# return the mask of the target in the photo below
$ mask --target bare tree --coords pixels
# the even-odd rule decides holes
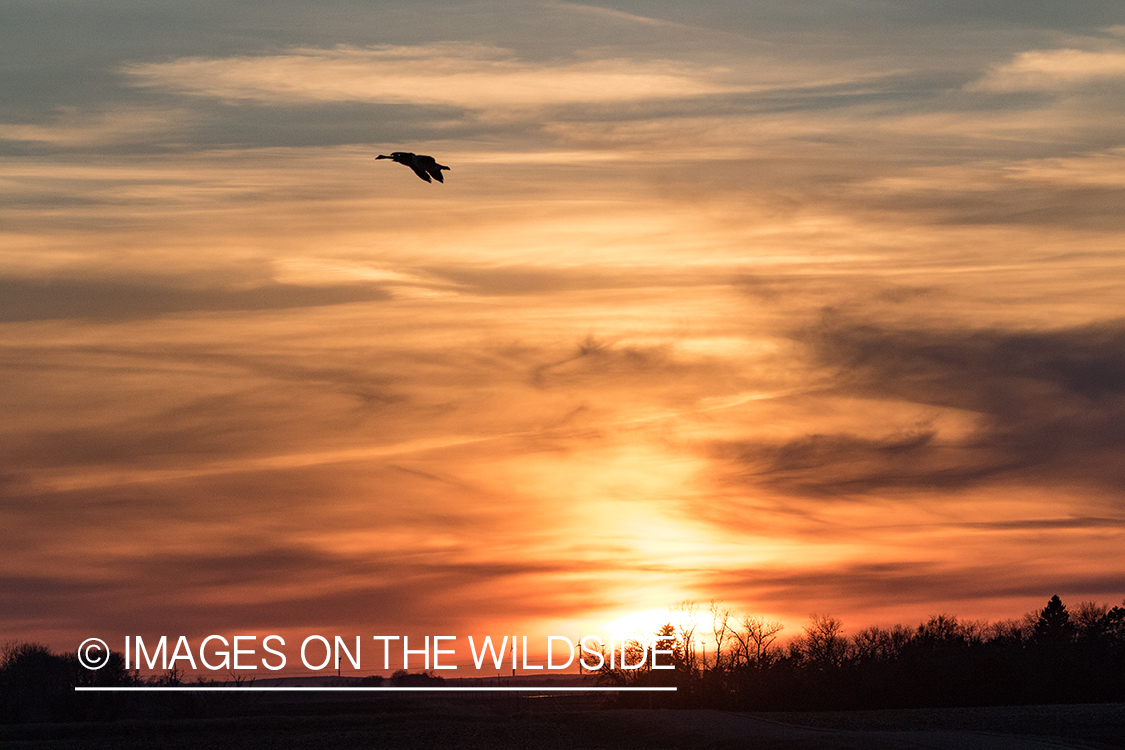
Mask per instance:
[[[918,626],[917,633],[918,638],[928,642],[941,643],[959,642],[965,640],[964,628],[955,616],[939,614],[931,616],[927,622]]]
[[[1096,638],[1102,629],[1103,621],[1110,609],[1108,605],[1102,604],[1092,601],[1082,601],[1073,610],[1072,619],[1080,636],[1088,638]]]
[[[747,640],[747,659],[759,668],[767,666],[774,656],[774,645],[780,632],[784,629],[784,625],[778,621],[768,620],[760,616],[748,616],[744,617],[742,623]]]
[[[1009,640],[1017,642],[1022,642],[1028,638],[1032,626],[1028,624],[1026,617],[1019,619],[1010,618],[993,622],[987,628],[988,640]]]
[[[726,642],[732,637],[732,630],[729,624],[733,613],[729,608],[724,607],[712,598],[709,609],[712,619],[712,630],[716,645],[714,669],[720,672],[724,667],[723,663]]]
[[[884,661],[894,657],[890,631],[873,625],[858,632],[852,638],[852,644],[856,657],[864,661]]]
[[[963,621],[961,624],[965,639],[972,644],[979,644],[985,641],[989,626],[988,620],[978,619],[977,620]]]
[[[811,663],[821,668],[841,666],[847,654],[847,641],[842,635],[842,621],[837,618],[826,615],[814,614],[810,618],[810,623],[804,628],[805,636],[803,643],[806,657]]]
[[[676,623],[680,632],[683,643],[685,669],[689,675],[694,674],[698,666],[695,648],[695,631],[697,627],[697,606],[695,600],[684,600],[669,608],[674,623]]]
[[[915,629],[897,623],[889,629],[873,626],[860,631],[850,639],[854,657],[868,661],[889,661],[897,658],[915,637]]]

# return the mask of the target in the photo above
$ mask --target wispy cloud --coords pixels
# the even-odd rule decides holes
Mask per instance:
[[[634,23],[649,26],[664,26],[676,28],[685,28],[685,25],[648,16],[642,16],[610,8],[587,4],[568,2],[561,0],[550,0],[544,3],[545,7],[565,10],[577,13],[588,14],[596,17]]]
[[[264,283],[248,286],[191,288],[171,281],[114,279],[101,281],[69,279],[47,280],[0,278],[0,322],[77,318],[94,319],[128,319],[189,312],[280,309],[374,301],[389,298],[389,293],[379,286],[366,284],[322,286],[276,283]]]
[[[1099,50],[1068,49],[1033,50],[1020,53],[1010,62],[996,65],[984,76],[966,87],[970,91],[1014,92],[1029,91],[1039,91],[1055,93],[1067,93],[1079,87],[1108,82],[1125,83],[1125,52],[1119,49]]]
[[[480,44],[448,43],[417,46],[339,47],[330,49],[294,48],[283,54],[221,58],[182,58],[168,62],[130,63],[121,68],[134,85],[233,100],[248,100],[274,104],[312,102],[374,102],[456,106],[465,108],[526,107],[579,103],[606,103],[678,98],[737,91],[742,87],[721,82],[721,71],[679,61],[638,62],[625,59],[604,59],[553,63],[525,62],[506,50]]]
[[[1006,171],[1012,178],[1025,181],[1048,182],[1078,187],[1101,188],[1125,188],[1125,148],[1117,148],[1101,152],[1097,152],[1074,157],[1059,157],[1030,160],[1014,163],[1007,167]]]
[[[101,108],[87,111],[72,106],[60,108],[51,123],[0,123],[0,141],[4,140],[46,144],[59,147],[97,146],[130,143],[159,136],[166,136],[187,124],[198,120],[198,116],[181,109],[159,109],[140,107],[115,107],[111,109]]]

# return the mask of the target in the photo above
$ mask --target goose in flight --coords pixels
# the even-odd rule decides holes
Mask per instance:
[[[391,159],[396,162],[410,167],[419,177],[427,182],[431,182],[431,177],[439,182],[445,182],[440,170],[449,170],[450,167],[438,164],[433,157],[426,155],[419,155],[409,152],[392,152],[390,156],[380,155],[376,159]]]

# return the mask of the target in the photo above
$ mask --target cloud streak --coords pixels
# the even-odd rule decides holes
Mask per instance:
[[[1077,49],[1058,49],[1054,50],[1035,50],[1020,53],[1010,62],[996,66],[982,78],[967,87],[971,91],[1015,92],[1024,91],[1042,91],[1061,93],[1073,91],[1075,87],[1105,82],[1125,83],[1125,51],[1089,51]]]
[[[117,279],[97,280],[62,279],[54,280],[0,279],[0,322],[11,322],[76,318],[80,319],[123,320],[191,312],[272,310],[377,301],[390,298],[388,292],[379,286],[367,284],[323,286],[277,283],[263,283],[238,288],[195,288],[155,281]]]
[[[224,58],[184,58],[168,62],[127,64],[121,68],[133,85],[232,100],[246,100],[270,104],[322,102],[373,102],[455,106],[473,110],[587,103],[613,103],[700,96],[742,90],[716,79],[719,71],[677,61],[638,62],[608,59],[553,64],[522,61],[508,51],[479,44],[447,43],[421,46],[339,47],[331,49],[295,48],[282,55]]]
[[[801,333],[816,365],[827,373],[830,392],[873,402],[910,404],[931,415],[920,423],[900,425],[876,437],[844,432],[809,434],[775,445],[751,444],[727,446],[746,467],[745,480],[792,492],[822,496],[859,496],[888,491],[956,491],[983,483],[1003,481],[1063,485],[1087,484],[1115,492],[1125,487],[1125,474],[1113,458],[1125,445],[1125,324],[1114,322],[1057,331],[1021,332],[990,330],[895,329],[829,317],[822,325]],[[944,413],[960,415],[964,427],[944,432],[927,424]]]

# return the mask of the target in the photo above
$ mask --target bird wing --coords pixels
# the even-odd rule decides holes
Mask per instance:
[[[434,163],[427,167],[428,173],[435,179],[439,182],[445,182],[441,172],[440,166]]]
[[[411,165],[412,170],[417,174],[417,176],[427,182],[432,182],[430,176],[421,166]]]

